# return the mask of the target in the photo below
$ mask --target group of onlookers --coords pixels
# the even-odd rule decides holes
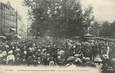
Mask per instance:
[[[27,65],[55,65],[68,66],[72,64],[77,65],[93,65],[95,60],[100,62],[104,59],[102,59],[103,55],[107,54],[107,47],[110,45],[108,45],[103,41],[96,41],[92,40],[86,41],[82,41],[66,39],[64,40],[57,41],[35,40],[26,40],[18,41],[20,40],[12,41],[0,41],[0,63],[3,64],[9,64],[22,65],[20,64]],[[114,45],[113,43],[112,45]]]

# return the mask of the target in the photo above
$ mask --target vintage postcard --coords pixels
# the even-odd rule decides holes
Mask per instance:
[[[0,73],[115,73],[115,18],[115,0],[0,0]]]

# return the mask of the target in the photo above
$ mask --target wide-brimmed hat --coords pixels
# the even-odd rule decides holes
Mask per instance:
[[[7,53],[10,54],[14,53],[13,52],[13,50],[11,50]]]

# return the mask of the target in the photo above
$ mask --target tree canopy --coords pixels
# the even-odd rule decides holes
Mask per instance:
[[[84,35],[85,32],[86,34],[87,27],[89,27],[94,18],[92,14],[93,13],[92,11],[92,7],[90,7],[83,9],[79,1],[80,0],[25,0],[25,5],[29,7],[31,10],[29,14],[31,18],[32,22],[31,28],[32,30],[33,35],[38,36],[38,35],[42,36],[46,36],[63,37],[67,37],[80,36]],[[39,31],[39,35],[38,33]]]

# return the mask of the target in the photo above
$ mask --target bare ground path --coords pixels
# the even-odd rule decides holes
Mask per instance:
[[[98,69],[99,68],[91,67],[83,67],[77,66],[71,65],[73,66],[66,67],[52,66],[53,67],[45,66],[12,66],[4,65],[0,65],[0,73],[100,73]]]

